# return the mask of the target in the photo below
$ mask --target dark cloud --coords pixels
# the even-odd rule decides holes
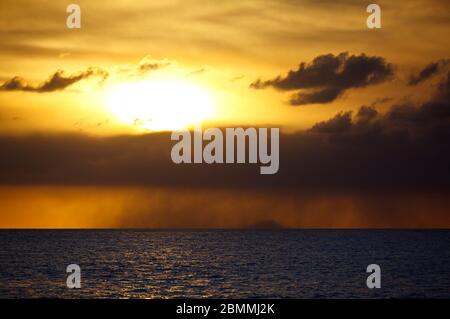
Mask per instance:
[[[334,143],[353,145],[364,143],[368,145],[375,143],[393,143],[397,140],[398,146],[402,143],[416,145],[422,143],[438,148],[443,155],[448,153],[450,146],[450,72],[439,83],[438,90],[430,100],[417,106],[412,102],[393,105],[385,114],[380,114],[372,107],[365,106],[361,107],[353,119],[350,112],[340,113],[330,120],[319,123],[313,127],[312,131],[331,134],[327,135],[328,140]],[[415,161],[414,156],[423,156],[423,153],[419,152],[415,155],[411,154],[412,158],[408,161]],[[426,150],[431,155],[437,151]]]
[[[143,74],[148,72],[155,71],[160,69],[165,68],[173,64],[173,62],[167,59],[154,59],[149,56],[146,56],[139,62],[138,67],[138,73]]]
[[[99,77],[104,81],[108,76],[108,72],[102,69],[95,67],[90,67],[86,70],[72,75],[65,76],[64,71],[60,70],[56,71],[48,80],[36,86],[27,83],[21,78],[16,76],[9,80],[3,83],[0,87],[0,91],[19,91],[32,92],[43,93],[56,91],[63,90],[69,86],[84,79],[95,77]]]
[[[328,120],[317,123],[313,126],[311,130],[316,132],[327,133],[331,133],[342,132],[346,131],[350,129],[352,125],[352,112],[340,112],[332,118]]]
[[[438,73],[448,64],[450,60],[446,59],[446,60],[442,59],[442,60],[435,62],[431,63],[428,65],[417,74],[413,75],[410,76],[408,83],[410,85],[416,85],[428,79],[434,75]]]
[[[364,54],[358,55],[350,55],[345,52],[337,55],[330,54],[318,56],[309,64],[302,62],[297,70],[291,71],[285,76],[279,76],[271,80],[263,81],[259,79],[249,86],[256,89],[271,87],[284,91],[299,90],[308,90],[305,92],[299,92],[292,97],[290,101],[291,105],[301,105],[317,103],[328,103],[333,101],[341,95],[347,90],[353,88],[360,88],[384,82],[393,75],[393,69],[392,65],[386,62],[384,58],[376,56],[368,56]]]
[[[323,103],[327,103],[336,99],[342,92],[339,88],[329,87],[324,89],[316,91],[310,92],[304,93],[306,92],[300,92],[291,96],[290,100],[290,104],[296,106],[301,105],[312,104]]]
[[[159,69],[162,67],[160,64],[152,63],[148,63],[144,64],[141,64],[139,67],[139,71],[142,72],[147,72]]]
[[[370,122],[378,116],[378,113],[376,109],[372,106],[361,106],[356,115],[357,119],[357,122],[361,124],[366,124]]]
[[[139,71],[143,73],[149,72],[150,71],[154,71],[168,66],[171,64],[168,62],[164,62],[159,61],[155,62],[146,62],[139,65]]]
[[[394,105],[387,115],[387,119],[399,124],[413,126],[413,125],[417,126],[423,130],[439,127],[444,127],[449,125],[450,113],[450,72],[445,76],[438,85],[438,90],[432,98],[418,107],[408,104]]]
[[[340,130],[330,128],[293,134],[281,134],[280,139],[280,171],[274,175],[259,175],[259,164],[222,164],[204,165],[185,164],[177,165],[171,162],[170,153],[173,144],[168,133],[151,134],[140,136],[93,137],[84,135],[52,136],[0,137],[0,146],[3,153],[9,155],[0,157],[0,185],[66,185],[143,186],[186,188],[254,189],[303,190],[324,192],[328,190],[341,191],[354,189],[363,190],[442,190],[450,190],[450,171],[448,167],[450,154],[448,126],[446,139],[433,138],[432,135],[420,138],[392,128],[387,129],[375,124],[363,128],[354,123],[348,128],[348,122],[343,121],[347,126]]]
[[[384,97],[382,98],[378,98],[369,105],[372,107],[374,107],[381,104],[385,104],[385,103],[393,101],[393,98],[389,97]]]

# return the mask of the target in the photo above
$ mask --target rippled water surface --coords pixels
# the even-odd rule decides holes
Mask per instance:
[[[450,231],[382,231],[348,230],[211,231],[95,230],[0,230],[0,298],[77,298],[84,297],[119,298],[168,298],[191,297],[240,298],[376,298],[380,297],[397,298],[418,298],[425,297],[450,298]],[[382,270],[382,288],[371,290],[366,287],[366,266],[374,263],[380,265]],[[66,266],[73,263],[81,265],[82,289],[66,289]]]

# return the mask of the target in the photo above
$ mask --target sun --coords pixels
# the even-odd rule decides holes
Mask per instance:
[[[204,120],[210,118],[213,114],[214,109],[212,95],[208,90],[187,81],[173,80],[163,79],[165,80],[148,80],[136,82],[131,82],[114,85],[108,88],[105,92],[105,103],[107,107],[115,116],[121,122],[143,129],[158,131],[175,130],[186,128],[202,122]]]

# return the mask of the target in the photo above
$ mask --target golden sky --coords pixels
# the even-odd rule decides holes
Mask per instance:
[[[382,29],[371,30],[366,27],[366,3],[362,1],[235,1],[217,2],[202,0],[179,1],[110,1],[106,4],[94,1],[79,1],[82,17],[82,29],[68,29],[65,24],[68,15],[65,11],[67,3],[51,1],[2,1],[0,13],[0,80],[6,81],[16,76],[31,84],[42,83],[58,70],[63,70],[67,76],[95,67],[106,71],[109,75],[105,82],[95,77],[75,83],[64,90],[47,93],[5,92],[0,93],[2,131],[10,133],[37,131],[82,131],[97,134],[137,131],[146,124],[123,119],[125,114],[114,112],[107,93],[126,83],[170,81],[166,85],[170,90],[171,81],[195,87],[206,95],[211,105],[203,120],[221,125],[230,123],[254,125],[271,124],[302,130],[342,110],[355,110],[380,98],[401,99],[414,95],[423,98],[427,93],[427,88],[408,87],[405,83],[409,73],[417,71],[429,63],[448,56],[448,4],[444,1],[379,1],[382,8]],[[288,104],[289,94],[272,89],[254,91],[248,86],[258,78],[269,79],[296,69],[301,62],[310,62],[317,56],[330,53],[336,55],[342,52],[358,55],[380,56],[396,66],[395,76],[388,81],[360,89],[349,89],[338,99],[326,105],[309,105],[293,107]],[[146,62],[160,64],[159,68],[141,72],[138,67]],[[127,117],[148,116],[140,107]],[[157,108],[161,101],[146,97]],[[156,125],[156,129],[165,127]]]
[[[0,145],[3,157],[0,161],[0,227],[241,227],[263,220],[273,220],[288,227],[450,227],[445,198],[449,188],[445,163],[450,157],[448,84],[450,12],[449,1],[427,0],[377,1],[382,9],[382,29],[367,29],[366,24],[368,1],[294,0],[235,0],[225,1],[185,0],[75,1],[81,8],[81,29],[66,28],[68,1],[2,0],[0,4]],[[231,169],[204,171],[174,167],[169,163],[170,139],[161,132],[194,125],[200,121],[205,126],[276,126],[282,128],[280,175],[248,182],[257,173]],[[380,209],[395,209],[399,213],[391,216],[368,212],[375,202],[382,202]],[[384,197],[391,190],[398,193],[397,198]]]

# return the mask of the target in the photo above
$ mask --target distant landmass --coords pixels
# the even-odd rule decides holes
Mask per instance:
[[[279,223],[273,220],[263,220],[254,224],[248,225],[249,226],[243,228],[247,229],[284,229],[285,227]]]

